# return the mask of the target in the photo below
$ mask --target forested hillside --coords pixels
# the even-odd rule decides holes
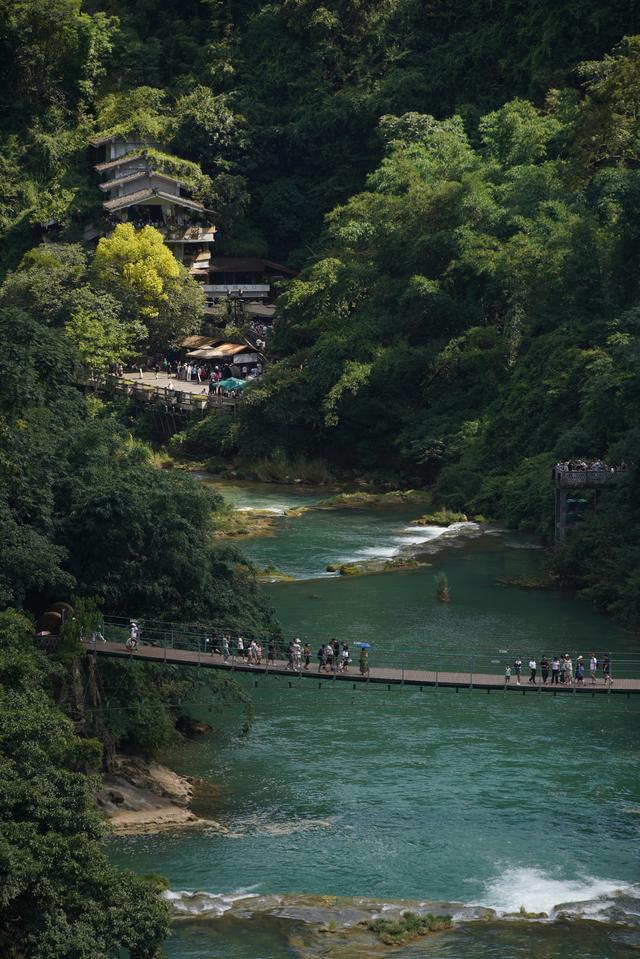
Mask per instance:
[[[201,687],[216,703],[242,699],[233,684],[116,663],[103,668],[101,689],[78,643],[81,615],[55,655],[45,656],[33,639],[33,620],[54,599],[69,599],[95,619],[97,598],[107,613],[215,623],[264,636],[278,635],[278,626],[239,551],[214,539],[226,509],[219,496],[161,460],[145,440],[144,420],[132,425],[123,407],[86,396],[78,386],[84,368],[100,372],[135,353],[161,351],[201,325],[205,295],[154,229],[123,224],[96,246],[83,241],[102,204],[88,142],[99,133],[132,134],[167,146],[152,158],[160,171],[178,176],[206,210],[216,210],[216,252],[276,259],[301,272],[281,291],[269,370],[245,394],[241,415],[232,422],[212,416],[176,440],[175,447],[251,469],[257,461],[315,463],[338,479],[431,487],[435,504],[485,515],[548,537],[551,521],[550,468],[559,457],[599,457],[627,468],[555,560],[555,573],[633,629],[640,625],[640,7],[636,0],[53,0],[0,0],[0,827],[0,953],[14,959],[94,959],[120,951],[136,959],[156,958],[169,923],[157,882],[114,870],[99,847],[103,829],[92,798],[93,775],[116,746],[151,754],[175,737],[174,722],[186,697]],[[107,688],[113,705],[105,720],[98,703]]]
[[[1,0],[2,142],[0,229],[4,270],[15,270],[3,287],[4,466],[2,484],[13,559],[3,577],[7,601],[26,602],[67,582],[101,590],[118,606],[132,599],[126,559],[134,547],[122,527],[152,502],[166,504],[161,555],[174,556],[175,511],[199,525],[210,520],[203,493],[154,469],[128,440],[113,411],[88,408],[73,387],[77,359],[103,364],[135,342],[149,308],[144,288],[113,282],[118,239],[94,258],[75,245],[101,204],[86,144],[95,132],[126,131],[160,139],[187,164],[181,171],[202,200],[219,212],[219,252],[272,255],[304,270],[281,295],[275,351],[281,359],[248,394],[241,422],[224,435],[212,428],[204,452],[251,459],[273,455],[320,457],[339,475],[364,474],[387,481],[433,485],[443,505],[474,510],[547,534],[550,522],[549,467],[558,456],[600,456],[634,465],[638,459],[638,176],[640,75],[639,4],[631,2],[419,2],[415,0],[234,2],[121,0]],[[585,523],[560,565],[563,576],[631,623],[638,618],[637,480],[632,469],[595,519]],[[164,301],[146,335],[149,346],[195,327],[199,305],[192,285],[163,265]],[[145,583],[163,583],[156,601],[175,611],[205,612],[199,586],[179,590],[141,562]],[[235,568],[231,559],[194,556],[190,566],[226,581]],[[93,554],[88,528],[94,504],[110,548]],[[44,238],[57,243],[47,252],[27,253]],[[37,542],[44,546],[35,565],[25,562]],[[116,456],[116,470],[102,471],[104,460]]]

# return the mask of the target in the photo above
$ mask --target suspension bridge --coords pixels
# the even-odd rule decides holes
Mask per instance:
[[[534,695],[630,695],[640,693],[640,659],[630,654],[610,655],[612,682],[605,681],[600,661],[596,683],[592,683],[588,669],[588,652],[585,656],[586,673],[583,682],[551,683],[551,671],[547,682],[543,684],[539,663],[542,656],[537,656],[538,668],[535,684],[529,682],[529,672],[525,662],[519,684],[514,674],[508,681],[503,672],[495,672],[496,654],[481,653],[468,657],[454,650],[409,650],[400,642],[377,643],[370,649],[370,657],[376,664],[366,663],[366,669],[361,669],[358,650],[345,671],[335,664],[322,668],[316,657],[316,643],[309,665],[305,666],[303,657],[299,666],[293,666],[278,654],[269,660],[264,642],[261,662],[251,662],[235,652],[236,640],[232,642],[233,651],[226,657],[222,652],[221,636],[235,636],[232,630],[221,628],[214,630],[200,625],[151,622],[139,622],[140,634],[136,648],[127,647],[130,620],[106,616],[102,629],[91,639],[83,640],[89,654],[177,666],[187,666],[261,676],[285,676],[291,687],[298,682],[310,683],[321,689],[330,683],[372,684],[380,686],[434,687],[493,691]],[[572,654],[574,669],[578,654]],[[503,656],[504,662],[509,662],[508,656]]]

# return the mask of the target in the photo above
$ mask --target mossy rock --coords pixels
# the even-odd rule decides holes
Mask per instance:
[[[424,526],[428,526],[432,525],[441,526],[449,526],[455,523],[468,521],[467,515],[463,513],[450,510],[444,508],[429,514],[426,514],[413,521],[413,525]]]
[[[352,576],[359,575],[360,571],[357,565],[353,564],[342,564],[339,568],[339,572],[341,576]]]
[[[340,566],[336,564],[330,564],[326,566],[326,571],[330,573],[340,572]]]
[[[362,923],[385,945],[402,945],[432,933],[438,932],[452,928],[453,923],[450,916],[435,916],[431,914],[419,915],[412,912],[406,912],[398,920],[389,920],[380,918],[366,921]]]

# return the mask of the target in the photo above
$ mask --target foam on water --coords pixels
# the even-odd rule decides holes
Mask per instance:
[[[587,876],[572,880],[557,878],[537,868],[508,868],[500,876],[486,883],[486,893],[480,903],[503,913],[514,913],[524,907],[525,911],[534,913],[545,912],[552,917],[557,906],[570,904],[561,911],[571,913],[570,903],[580,907],[575,910],[576,916],[591,913],[590,918],[602,917],[610,904],[611,898],[634,889],[630,884],[613,880],[608,880]],[[593,904],[593,909],[585,910],[586,903]]]
[[[235,893],[225,894],[218,894],[200,891],[176,890],[167,890],[162,893],[163,898],[169,902],[176,917],[184,917],[207,916],[213,918],[221,916],[230,910],[235,903],[241,900],[257,898],[257,893],[246,890],[239,890]]]
[[[277,507],[273,507],[262,506],[258,507],[254,506],[237,506],[234,511],[242,513],[247,512],[252,512],[275,515],[285,515],[286,510],[291,508],[287,505]]]

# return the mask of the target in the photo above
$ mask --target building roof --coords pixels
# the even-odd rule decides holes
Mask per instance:
[[[210,346],[215,342],[212,337],[203,335],[190,335],[180,342],[181,347],[189,349],[198,349]]]
[[[245,313],[250,316],[268,319],[272,319],[275,313],[276,306],[272,304],[249,303],[245,304]]]
[[[104,191],[108,191],[124,184],[133,182],[138,179],[148,177],[157,177],[176,184],[182,187],[186,188],[186,186],[181,180],[148,168],[147,169],[139,170],[122,177],[117,177],[99,184],[99,188]]]
[[[96,148],[120,138],[116,135],[108,135],[106,136],[98,137],[90,140],[89,142],[91,146],[96,147]]]
[[[108,211],[112,212],[142,203],[149,200],[157,199],[166,201],[167,203],[176,205],[201,212],[212,212],[205,210],[203,205],[196,201],[170,194],[165,193],[157,189],[151,189],[149,188],[109,200],[103,202],[103,207]]]
[[[146,158],[146,151],[139,151],[130,153],[109,161],[99,163],[94,165],[94,169],[98,172],[106,172],[116,168],[127,163]]]
[[[211,266],[211,272],[274,272],[281,273],[293,276],[296,272],[283,265],[266,259],[259,258],[217,257]]]
[[[186,355],[196,359],[217,359],[222,360],[227,359],[231,360],[235,356],[244,353],[249,353],[254,352],[252,348],[246,345],[235,344],[231,343],[218,343],[202,348],[195,349]]]

